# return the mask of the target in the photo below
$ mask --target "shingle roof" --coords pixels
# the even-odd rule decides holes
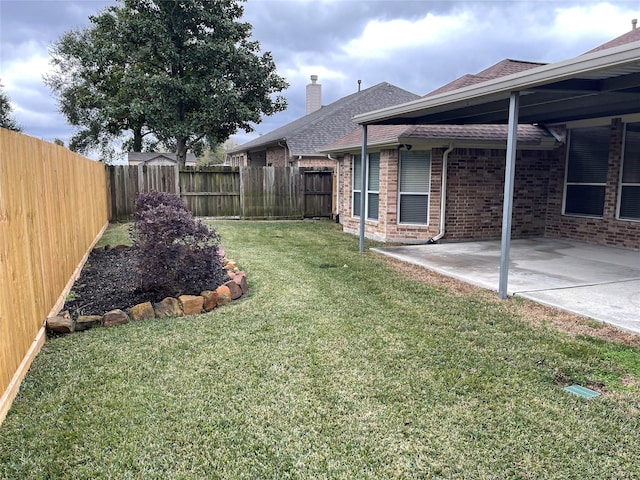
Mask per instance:
[[[127,152],[127,160],[130,162],[140,162],[144,163],[159,158],[163,158],[176,163],[176,154],[168,152]],[[195,164],[197,161],[195,154],[191,153],[187,153],[186,158],[186,164]]]
[[[496,143],[507,142],[508,125],[492,125],[368,125],[367,140],[368,145],[385,144],[398,144],[409,139],[439,141],[446,143],[453,140],[460,141],[471,141],[481,143]],[[541,145],[547,141],[551,146],[553,143],[552,138],[544,128],[531,125],[519,125],[517,131],[517,138],[520,145]],[[328,145],[323,147],[322,151],[332,152],[352,150],[360,147],[362,142],[362,134],[360,128]]]
[[[411,138],[446,142],[452,140],[491,143],[506,141],[507,137],[507,125],[369,125],[367,135],[368,145],[401,143],[400,139],[407,139]],[[544,63],[505,59],[475,74],[466,74],[426,95],[426,97],[454,90],[485,81],[520,72],[543,65]],[[527,125],[519,125],[518,130],[518,142],[523,144],[538,145],[550,136],[543,128]],[[340,149],[352,149],[361,145],[361,130],[357,130],[323,147],[322,151],[340,151]]]
[[[423,98],[450,91],[508,75],[517,73],[546,64],[544,63],[505,59],[476,74],[466,74],[439,88],[425,95]]]
[[[638,41],[640,41],[640,28],[635,28],[630,31],[601,45],[585,53],[591,53],[615,47]]]
[[[312,155],[317,154],[320,147],[335,140],[352,131],[358,126],[351,121],[355,115],[411,101],[419,98],[419,96],[388,83],[384,82],[342,98],[320,109],[231,150],[230,153],[241,152],[285,141],[292,155]]]

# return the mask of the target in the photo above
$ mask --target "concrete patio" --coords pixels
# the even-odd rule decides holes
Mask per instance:
[[[512,240],[508,284],[508,294],[526,298],[613,325],[621,329],[640,334],[640,252],[558,239],[539,238],[535,239]],[[497,291],[499,281],[500,241],[489,241],[419,245],[377,248],[373,250],[400,260],[415,264],[481,287]]]

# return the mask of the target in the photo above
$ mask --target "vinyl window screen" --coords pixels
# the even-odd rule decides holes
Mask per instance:
[[[578,128],[571,130],[567,164],[567,169],[565,189],[565,202],[564,213],[568,215],[579,215],[600,217],[603,215],[606,184],[608,169],[609,143],[610,131],[609,126],[598,126],[596,127]]]
[[[378,220],[379,208],[380,153],[372,153],[368,155],[367,172],[367,190],[365,200],[365,206],[366,218],[372,220]],[[362,164],[361,155],[355,155],[353,158],[353,165],[352,206],[353,217],[360,217],[361,200],[362,196],[361,186],[362,172]]]
[[[640,123],[631,123],[626,125],[624,155],[623,160],[620,190],[619,213],[619,218],[631,220],[640,220]]]
[[[426,151],[410,151],[402,150],[400,157],[399,192],[399,223],[424,225],[428,224],[428,218],[430,190],[431,162],[430,152]]]

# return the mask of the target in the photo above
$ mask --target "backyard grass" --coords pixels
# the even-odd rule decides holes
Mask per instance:
[[[446,286],[425,284],[394,268],[388,260],[373,253],[358,254],[358,238],[344,234],[331,222],[227,222],[215,222],[227,254],[247,271],[251,291],[247,298],[205,315],[133,323],[123,327],[93,330],[48,341],[32,366],[0,431],[0,478],[100,478],[367,479],[410,478],[477,479],[540,478],[605,479],[640,478],[640,346],[627,344],[585,336],[568,336],[541,317],[535,326],[515,312],[512,301],[499,302],[491,295],[450,291]],[[565,392],[563,387],[573,383],[597,388],[605,394],[590,401]]]

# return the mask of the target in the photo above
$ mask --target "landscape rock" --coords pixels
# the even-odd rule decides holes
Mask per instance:
[[[98,315],[82,315],[77,318],[75,326],[75,331],[82,331],[101,325],[102,320],[102,316]]]
[[[236,273],[234,273],[232,280],[241,287],[242,293],[243,295],[247,293],[248,291],[248,285],[246,277],[246,273],[244,271],[240,271]]]
[[[58,333],[70,333],[74,332],[75,328],[73,320],[70,315],[68,311],[65,311],[56,316],[47,318],[46,321],[46,329],[51,332]]]
[[[155,314],[157,318],[169,317],[182,316],[183,314],[179,301],[175,298],[171,297],[167,297],[160,302],[154,304],[154,308]]]
[[[189,295],[181,295],[178,299],[182,308],[182,310],[185,315],[197,315],[202,313],[204,300],[203,296]]]
[[[217,292],[208,290],[200,293],[203,299],[203,308],[205,312],[213,310],[217,305]]]
[[[241,297],[243,293],[241,287],[233,280],[231,280],[223,284],[229,288],[232,300],[235,300]]]
[[[224,267],[224,268],[228,270],[232,270],[232,271],[237,268],[237,263],[234,261],[228,261]]]
[[[151,302],[145,302],[136,305],[132,307],[129,311],[129,315],[132,320],[137,321],[155,319],[155,314],[153,306]]]
[[[215,291],[217,298],[217,306],[225,305],[231,302],[232,298],[231,293],[229,287],[225,285],[220,285]]]
[[[122,325],[129,323],[129,316],[123,311],[119,309],[114,309],[104,314],[102,318],[102,323],[104,327],[112,327]]]

